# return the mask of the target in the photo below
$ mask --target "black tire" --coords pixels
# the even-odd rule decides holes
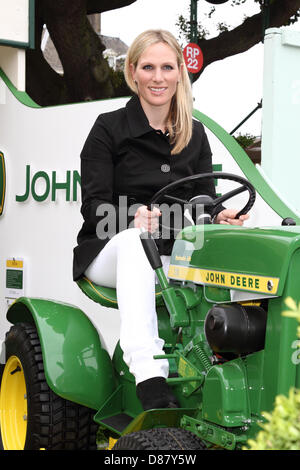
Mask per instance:
[[[118,440],[112,450],[206,450],[206,445],[196,436],[190,432],[180,428],[155,428],[153,429],[140,431],[123,436]]]
[[[95,411],[64,399],[55,394],[49,387],[45,378],[41,346],[35,325],[25,323],[21,323],[11,327],[6,336],[6,362],[12,356],[17,357],[20,362],[26,385],[27,411],[27,423],[24,450],[36,450],[40,449],[51,450],[97,450],[96,435],[98,427],[93,418]],[[1,393],[6,392],[2,388]]]

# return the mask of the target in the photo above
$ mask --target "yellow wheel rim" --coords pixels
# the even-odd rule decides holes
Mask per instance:
[[[113,448],[113,447],[117,441],[119,439],[115,439],[111,437],[109,437],[109,443],[107,448],[105,449],[108,450],[112,450]]]
[[[24,450],[27,428],[27,400],[25,379],[22,365],[20,360],[15,356],[11,356],[6,363],[3,374],[1,386],[0,405],[0,421],[2,440],[4,450]]]

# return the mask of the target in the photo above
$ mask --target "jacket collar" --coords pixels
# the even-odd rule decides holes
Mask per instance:
[[[137,95],[134,95],[128,102],[126,105],[126,110],[129,128],[133,137],[138,137],[152,131],[153,133],[153,128],[151,127],[142,107],[139,99]]]

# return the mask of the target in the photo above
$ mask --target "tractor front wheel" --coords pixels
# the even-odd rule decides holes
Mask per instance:
[[[2,376],[0,402],[0,419],[2,446],[4,450],[79,450],[96,449],[96,440],[97,426],[93,419],[94,411],[88,408],[66,400],[55,394],[49,387],[45,378],[42,354],[39,338],[35,326],[31,324],[20,323],[13,326],[7,334],[5,343],[6,351],[6,362]]]
[[[113,448],[113,450],[206,450],[206,445],[192,433],[180,428],[154,428],[154,429],[138,431],[121,437],[116,443]]]

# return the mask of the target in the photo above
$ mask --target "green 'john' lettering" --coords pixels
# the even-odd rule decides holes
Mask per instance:
[[[21,196],[16,195],[16,201],[21,202],[23,202],[27,200],[29,196],[30,188],[30,165],[26,165],[26,176],[25,193]]]
[[[33,197],[36,201],[40,202],[44,201],[48,197],[50,189],[50,180],[46,172],[42,171],[39,171],[33,176],[31,184],[31,192]],[[38,179],[41,179],[45,181],[45,190],[43,194],[37,194],[36,189],[36,183]]]
[[[66,201],[70,201],[70,178],[71,172],[67,170],[66,181],[67,182],[62,182],[58,183],[56,180],[56,171],[52,171],[52,193],[51,200],[55,202],[56,196],[56,190],[58,189],[65,190],[66,192]]]
[[[55,201],[57,197],[57,191],[65,191],[65,201],[71,201],[71,189],[72,191],[73,201],[77,201],[78,188],[81,184],[81,179],[80,174],[76,170],[72,172],[69,170],[66,171],[66,176],[64,181],[57,181],[57,172],[52,170],[51,179],[45,171],[38,171],[31,177],[31,170],[30,165],[26,165],[25,184],[25,192],[21,195],[16,195],[16,202],[25,202],[31,194],[34,200],[38,202],[42,202],[46,200],[51,192],[51,201]]]

